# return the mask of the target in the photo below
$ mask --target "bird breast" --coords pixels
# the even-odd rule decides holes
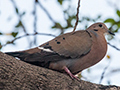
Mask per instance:
[[[93,43],[93,44],[89,53],[86,55],[80,58],[75,60],[74,64],[70,67],[70,69],[73,74],[78,74],[76,73],[80,72],[85,69],[96,64],[97,63],[102,60],[106,53],[107,49],[107,43],[103,35],[102,37],[101,35],[102,39],[99,37],[92,37],[96,39],[92,39],[94,40]]]
[[[101,60],[103,60],[101,59],[105,56],[107,49],[107,44],[105,39],[104,36],[99,37],[94,36],[91,38],[95,38],[92,40],[94,40],[92,44],[92,45],[91,49],[89,53],[79,58],[73,59],[63,60],[56,62],[50,63],[50,67],[48,68],[54,69],[60,71],[62,70],[64,66],[68,67],[68,69],[72,72],[70,73],[76,74],[89,67],[92,66],[97,63]],[[102,39],[100,38],[102,37]]]

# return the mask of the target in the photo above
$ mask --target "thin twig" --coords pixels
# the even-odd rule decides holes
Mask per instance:
[[[107,66],[105,67],[101,75],[101,77],[99,83],[100,85],[104,77],[104,75],[109,66],[111,62],[111,60],[109,60],[109,62]]]
[[[32,34],[26,34],[22,36],[17,37],[8,43],[7,43],[3,45],[2,46],[2,47],[7,45],[10,44],[11,44],[15,41],[21,38],[28,36],[40,35],[44,35],[49,36],[56,37],[56,35],[44,33],[34,33]]]
[[[36,9],[36,5],[38,1],[36,0],[35,0],[34,5],[34,9],[33,13],[34,17],[34,33],[38,32],[37,31],[37,16]],[[37,40],[35,39],[37,39],[35,35],[34,39],[34,43],[35,45]]]
[[[56,23],[53,18],[52,18],[50,14],[44,7],[41,3],[40,0],[38,1],[38,5],[42,8],[40,9],[44,9],[43,10],[51,21],[54,23]]]
[[[79,13],[80,1],[81,0],[78,0],[78,4],[76,17],[76,22],[74,27],[73,32],[75,31],[78,24],[79,16],[78,17]]]
[[[19,22],[21,22],[21,27],[23,28],[23,32],[26,34],[28,34],[26,29],[24,25],[23,24],[21,14],[20,16],[19,11],[17,11],[16,12],[17,16],[18,14]],[[11,0],[12,3],[16,11],[17,10],[18,10],[18,8],[14,0]],[[30,43],[30,39],[28,37],[27,39],[28,43]]]
[[[114,69],[109,72],[111,73],[120,72],[120,68],[116,68],[118,69]]]
[[[24,32],[27,34],[27,30],[26,30],[24,25],[23,24],[21,19],[21,15],[20,15],[18,11],[18,13],[16,12],[18,16],[19,20],[21,23],[21,27],[22,27]],[[13,4],[14,8],[18,10],[16,3],[15,4],[14,0],[11,0],[12,4]]]
[[[109,66],[111,61],[110,62],[110,59],[108,64],[104,69],[102,75],[101,73],[101,77],[99,83],[100,84],[101,83],[104,77],[104,75],[106,71]],[[107,42],[107,44],[119,51],[120,51],[120,49],[115,46],[110,44],[110,43]]]
[[[113,69],[109,71],[106,75],[106,77],[112,76],[112,75],[116,73],[120,73],[120,68],[115,68],[117,69]]]
[[[111,45],[108,41],[107,44],[119,51],[120,51],[120,49],[113,45]]]

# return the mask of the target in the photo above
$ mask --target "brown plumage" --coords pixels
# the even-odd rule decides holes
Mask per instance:
[[[76,74],[89,67],[99,62],[105,55],[107,51],[107,43],[105,39],[105,33],[108,33],[114,35],[114,34],[110,32],[107,28],[105,24],[101,23],[96,23],[92,25],[85,30],[81,30],[74,32],[64,34],[57,37],[52,40],[41,45],[40,46],[29,50],[17,52],[7,52],[6,54],[16,57],[17,57],[24,61],[35,65],[44,67],[61,72],[66,72],[73,78],[74,78],[78,79],[72,74]]]

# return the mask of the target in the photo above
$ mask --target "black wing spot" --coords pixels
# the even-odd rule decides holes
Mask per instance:
[[[64,40],[65,40],[64,36],[63,39]]]
[[[60,44],[60,42],[57,42],[57,44]]]
[[[99,27],[102,27],[102,24],[99,24]]]
[[[99,31],[96,29],[94,29],[94,31]]]
[[[56,39],[55,41],[57,41]]]
[[[46,49],[54,50],[51,48],[53,47],[48,44],[50,43],[46,43],[46,45],[42,46]]]

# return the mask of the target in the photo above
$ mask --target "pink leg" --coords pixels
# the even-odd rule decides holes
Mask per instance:
[[[79,79],[74,75],[71,73],[69,69],[65,66],[64,69],[67,74],[69,74],[72,79],[74,79],[74,78],[79,81],[81,80]]]

